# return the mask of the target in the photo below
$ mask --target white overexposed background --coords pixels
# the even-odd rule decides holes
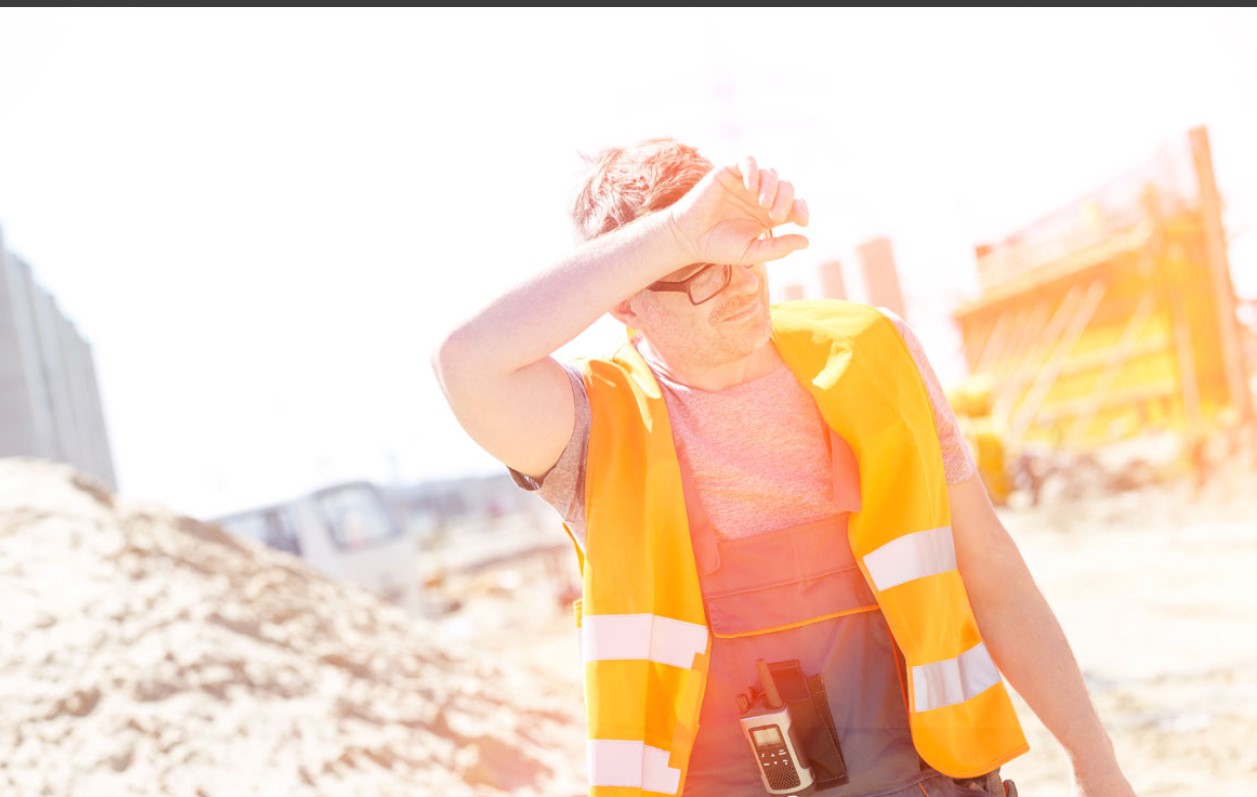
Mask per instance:
[[[815,291],[815,267],[880,234],[893,241],[912,323],[945,383],[964,374],[950,312],[976,289],[972,247],[1016,230],[1133,166],[1198,124],[1209,128],[1239,294],[1257,296],[1257,53],[1257,11],[1242,9],[1048,9],[264,10],[0,9],[0,228],[5,246],[24,260],[93,347],[120,490],[202,516],[226,513],[346,477],[412,481],[501,471],[458,427],[433,380],[428,355],[445,330],[498,290],[573,246],[566,210],[587,153],[652,136],[671,135],[693,143],[719,163],[750,153],[794,182],[812,211],[811,248],[770,267],[774,288],[793,281]],[[601,322],[561,353],[590,352],[621,332]],[[847,270],[852,295],[863,291],[855,269]]]

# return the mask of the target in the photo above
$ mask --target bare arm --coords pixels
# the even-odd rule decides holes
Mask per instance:
[[[503,463],[526,475],[541,476],[556,462],[572,432],[574,411],[568,378],[550,354],[573,339],[619,303],[663,276],[695,262],[746,264],[776,259],[806,245],[806,239],[796,234],[761,240],[762,231],[786,222],[807,224],[806,206],[794,198],[793,187],[748,159],[737,165],[714,170],[668,211],[656,213],[581,245],[572,254],[506,291],[449,333],[433,354],[433,368],[455,415],[473,439]]]
[[[1134,793],[1118,765],[1111,742],[1091,702],[1077,661],[1055,616],[1036,585],[1020,553],[993,508],[977,475],[948,487],[958,564],[987,647],[1007,680],[1064,748],[1073,769],[1073,793],[1079,797],[1134,797]]]

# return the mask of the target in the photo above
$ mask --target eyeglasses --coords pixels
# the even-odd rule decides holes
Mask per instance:
[[[690,276],[682,280],[674,281],[661,280],[646,286],[648,290],[664,292],[686,292],[692,305],[699,305],[710,300],[720,293],[731,281],[732,265],[705,264]]]
[[[727,287],[731,281],[733,265],[703,264],[698,270],[683,280],[673,281],[659,280],[647,286],[647,290],[666,292],[686,292],[692,305],[699,305],[712,299]],[[772,229],[768,229],[759,237],[763,239],[773,237]]]

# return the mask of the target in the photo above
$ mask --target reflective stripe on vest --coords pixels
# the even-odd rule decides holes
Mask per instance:
[[[681,771],[668,765],[669,752],[640,742],[611,740],[588,740],[587,745],[587,761],[590,785],[597,787],[628,787],[650,792],[673,795],[679,791]]]
[[[988,689],[1000,683],[1001,676],[984,643],[979,643],[955,658],[914,666],[912,670],[916,711],[927,711],[961,703],[977,696]]]
[[[951,527],[943,527],[909,534],[891,541],[865,555],[864,562],[875,589],[883,591],[910,581],[955,570],[957,568]]]
[[[645,660],[687,669],[694,666],[695,657],[707,651],[708,631],[705,626],[651,614],[589,615],[583,616],[580,629],[582,654],[585,662],[608,660]]]

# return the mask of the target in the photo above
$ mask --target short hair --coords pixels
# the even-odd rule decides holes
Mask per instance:
[[[669,207],[682,197],[713,169],[712,163],[694,148],[671,138],[651,138],[629,147],[611,147],[586,160],[591,164],[590,171],[577,196],[572,212],[577,234],[581,241],[587,241],[610,232],[639,218]]]

